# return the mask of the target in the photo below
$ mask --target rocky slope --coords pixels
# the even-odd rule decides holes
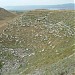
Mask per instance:
[[[73,75],[75,72],[75,37],[75,25],[74,19],[75,13],[74,13],[75,11],[66,10],[60,11],[61,10],[56,11],[42,10],[36,10],[34,11],[30,11],[26,13],[25,13],[18,18],[13,20],[11,21],[13,22],[8,23],[8,25],[3,31],[0,35],[0,70],[2,75]]]

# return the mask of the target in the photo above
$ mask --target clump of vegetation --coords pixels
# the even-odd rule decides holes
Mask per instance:
[[[0,69],[1,69],[3,65],[1,61],[0,62]]]

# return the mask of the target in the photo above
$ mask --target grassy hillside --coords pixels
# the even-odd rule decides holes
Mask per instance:
[[[7,22],[7,21],[12,19],[17,16],[17,14],[10,12],[4,9],[5,8],[0,8],[0,27],[1,27],[3,23]]]
[[[1,32],[5,27],[7,22],[18,16],[18,14],[16,13],[10,12],[12,11],[7,11],[6,9],[2,8],[0,8],[0,34]]]
[[[43,10],[36,10],[32,11],[26,12],[18,18],[15,19],[8,23],[8,25],[3,31],[0,35],[0,64],[1,74],[4,75],[66,75],[75,73],[75,59],[74,61],[75,53],[75,20],[74,22],[75,11],[71,10],[65,10],[61,11],[59,10],[55,11]]]
[[[14,17],[16,15],[8,11],[3,8],[0,8],[0,20],[4,20],[6,18]]]

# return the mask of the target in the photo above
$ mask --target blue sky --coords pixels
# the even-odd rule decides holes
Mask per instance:
[[[13,6],[26,5],[54,5],[57,4],[55,5],[60,4],[69,3],[73,3],[75,1],[73,0],[0,0],[0,7],[9,6]]]

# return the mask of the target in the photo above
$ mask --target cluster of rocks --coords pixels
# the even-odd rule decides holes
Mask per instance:
[[[17,69],[19,69],[20,66],[22,67],[23,66],[27,65],[27,64],[30,64],[28,62],[29,57],[34,56],[36,54],[33,51],[27,48],[26,49],[23,49],[23,48],[16,48],[16,49],[12,49],[12,48],[0,48],[0,51],[1,53],[0,53],[0,61],[2,61],[3,64],[3,66],[0,71],[2,75],[5,75],[6,74],[6,75],[11,73],[14,73],[15,72],[16,74],[20,72],[17,72]],[[17,73],[16,72],[17,72]]]

